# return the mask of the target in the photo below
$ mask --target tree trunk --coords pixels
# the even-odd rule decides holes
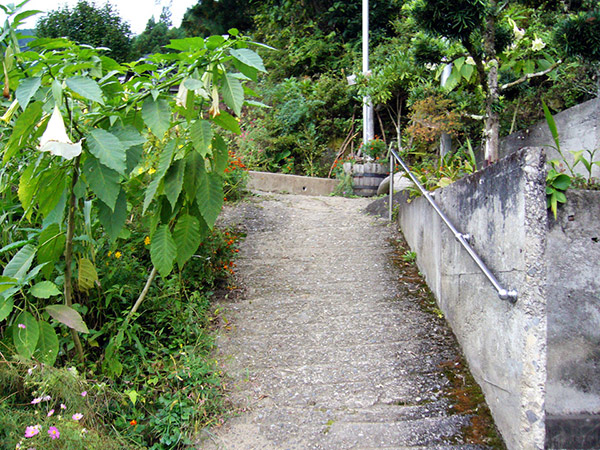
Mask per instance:
[[[485,140],[485,149],[484,156],[486,166],[498,160],[499,134],[499,116],[497,103],[499,98],[498,77],[498,61],[496,57],[495,42],[495,22],[497,11],[495,0],[490,0],[490,12],[486,20],[486,24],[484,48],[488,65],[487,83],[488,87],[486,102],[486,113],[485,130],[484,134]]]
[[[69,198],[67,224],[67,231],[65,253],[65,275],[64,287],[65,305],[70,307],[72,306],[73,288],[72,263],[73,249],[73,242],[75,226],[75,219],[76,199],[74,191],[76,185],[79,177],[80,163],[80,155],[75,158],[73,166],[73,173],[72,180],[69,192]],[[84,363],[84,354],[82,345],[77,332],[71,328],[71,334],[80,362]]]
[[[486,102],[485,140],[485,153],[484,151],[485,164],[488,165],[498,160],[499,134],[499,125],[500,121],[496,103],[498,102],[498,83],[497,62],[494,58],[493,62],[497,65],[491,65],[488,74],[488,82],[489,90]]]

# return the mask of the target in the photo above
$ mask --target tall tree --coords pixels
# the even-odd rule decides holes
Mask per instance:
[[[131,50],[131,30],[129,24],[121,18],[110,3],[106,3],[103,7],[98,7],[86,0],[80,0],[73,9],[66,6],[50,12],[37,21],[37,37],[48,37],[52,38],[65,37],[80,44],[85,44],[97,47],[106,47],[110,49],[108,55],[120,62],[126,61],[130,58]]]
[[[515,1],[479,0],[457,0],[453,2],[447,2],[443,0],[415,0],[412,9],[413,16],[418,24],[430,34],[461,44],[470,58],[470,65],[462,56],[460,64],[465,78],[470,78],[473,68],[485,98],[484,157],[487,164],[494,162],[498,159],[500,116],[502,105],[501,93],[529,80],[547,75],[554,71],[561,62],[551,55],[552,51],[546,48],[546,44],[534,30],[521,29],[511,17],[513,13],[527,27],[527,9],[522,3],[541,3],[536,0]],[[553,8],[552,2],[543,2],[542,10],[547,11]],[[502,68],[504,76],[509,75],[505,83],[499,83]],[[461,78],[460,70],[456,70],[459,78],[453,77],[454,87]],[[554,22],[559,13],[555,13],[551,16]],[[528,38],[522,39],[525,34]]]
[[[413,14],[417,22],[426,30],[435,35],[458,41],[462,44],[474,61],[480,83],[485,93],[486,99],[485,148],[484,156],[487,163],[498,160],[499,119],[498,94],[498,63],[497,55],[499,51],[499,37],[506,32],[499,28],[497,21],[499,10],[497,0],[458,0],[451,2],[443,0],[418,0],[413,9]]]
[[[154,53],[165,53],[165,47],[173,39],[177,39],[185,37],[185,33],[182,29],[176,28],[172,28],[171,17],[169,10],[163,7],[158,23],[153,16],[148,21],[145,30],[133,40],[132,49],[135,58]]]
[[[221,34],[225,34],[230,29],[235,28],[241,31],[247,31],[251,29],[252,25],[253,7],[254,1],[242,0],[199,0],[198,3],[187,10],[182,21],[181,26],[189,36],[205,36]]]

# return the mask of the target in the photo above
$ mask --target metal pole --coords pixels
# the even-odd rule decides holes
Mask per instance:
[[[369,77],[369,0],[363,0],[362,5],[362,52],[363,58],[362,65],[363,75]],[[363,143],[365,144],[374,138],[374,125],[373,108],[371,100],[369,96],[365,96],[363,99]]]
[[[390,146],[389,158],[390,160],[390,173],[389,178],[390,176],[389,187],[389,220],[392,221],[393,219],[393,204],[394,184],[395,158],[392,154]]]
[[[445,155],[451,152],[452,143],[451,136],[447,133],[442,133],[440,140],[440,155],[443,160]],[[444,67],[441,77],[441,82],[440,80],[441,87],[445,87],[447,81],[451,74],[453,66],[451,62]]]

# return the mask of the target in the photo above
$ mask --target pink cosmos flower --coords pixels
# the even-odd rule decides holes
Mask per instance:
[[[18,326],[18,328],[22,329],[26,329],[26,325],[21,323],[19,323]]]
[[[64,410],[65,409],[67,408],[66,405],[61,403],[60,406],[60,408]]]
[[[56,410],[52,409],[47,413],[47,417],[51,417],[54,413],[55,411]]]
[[[53,440],[56,439],[57,439],[60,437],[60,433],[58,429],[55,427],[53,426],[49,428],[48,433]]]
[[[40,432],[40,425],[36,425],[34,426],[30,426],[26,427],[25,434],[25,438],[30,438],[36,435]]]
[[[83,418],[83,414],[81,413],[75,413],[72,417],[72,418],[74,421],[78,421],[82,419]]]
[[[42,398],[40,397],[36,398],[34,398],[31,402],[31,404],[37,404],[41,402],[42,400]]]
[[[86,397],[87,395],[87,391],[83,391],[81,394],[82,397]]]

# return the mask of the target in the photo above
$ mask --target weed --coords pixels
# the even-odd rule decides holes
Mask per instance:
[[[417,255],[414,251],[408,251],[408,250],[404,252],[402,256],[402,260],[408,263],[412,263],[416,261]]]

